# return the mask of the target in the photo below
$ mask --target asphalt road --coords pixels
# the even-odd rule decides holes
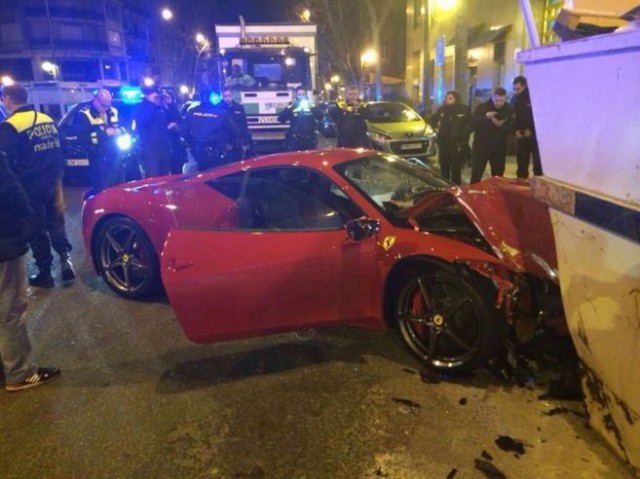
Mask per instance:
[[[364,478],[484,478],[483,474],[473,464],[483,451],[491,455],[493,464],[511,478],[632,478],[632,473],[586,426],[581,402],[539,401],[546,385],[536,383],[524,388],[506,384],[484,369],[469,377],[429,384],[420,380],[420,367],[392,334],[337,327],[319,332],[311,341],[300,342],[290,334],[203,346],[190,343],[183,335],[166,300],[147,302],[126,301],[113,294],[92,270],[81,243],[79,221],[81,188],[67,188],[68,222],[78,278],[72,287],[30,291],[30,333],[39,363],[61,367],[64,375],[54,383],[19,393],[0,392],[0,479],[195,478],[355,479]],[[524,441],[525,454],[501,451],[493,441],[501,434]],[[558,414],[545,415],[560,405],[568,408]]]

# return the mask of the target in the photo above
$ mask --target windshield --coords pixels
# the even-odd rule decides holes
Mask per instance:
[[[227,52],[225,56],[225,80],[234,74],[249,75],[254,81],[240,86],[246,89],[279,89],[301,85],[306,88],[310,89],[310,64],[308,55],[298,52],[291,52],[284,49],[276,51],[253,51]],[[252,88],[248,88],[250,84]]]
[[[395,102],[384,102],[382,103],[375,103],[366,105],[369,121],[375,123],[386,123],[409,122],[420,121],[421,117],[417,113],[407,106],[401,103]]]
[[[406,217],[401,211],[414,205],[420,200],[431,193],[441,191],[449,186],[447,182],[432,172],[397,156],[383,154],[360,158],[334,167],[346,180],[352,184],[394,224],[406,225]]]

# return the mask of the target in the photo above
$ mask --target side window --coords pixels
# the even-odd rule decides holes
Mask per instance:
[[[235,197],[236,201],[216,222],[215,228],[282,231],[287,230],[317,230],[340,229],[348,221],[363,215],[361,211],[340,189],[336,184],[322,174],[308,169],[292,167],[280,167],[254,170],[235,178],[227,177],[210,182],[211,186],[227,197]]]

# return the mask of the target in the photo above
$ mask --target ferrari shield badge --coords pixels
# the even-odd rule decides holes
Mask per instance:
[[[382,247],[383,247],[385,251],[388,251],[394,244],[396,240],[396,237],[392,235],[385,237],[382,243]]]

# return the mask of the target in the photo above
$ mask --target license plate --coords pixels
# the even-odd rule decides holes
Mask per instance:
[[[66,161],[66,165],[69,166],[89,166],[89,160],[87,159],[67,159]]]
[[[402,144],[400,147],[401,150],[410,150],[421,149],[422,147],[422,143],[405,143],[407,144]]]
[[[284,132],[258,132],[252,131],[252,139],[255,141],[284,140]]]
[[[266,102],[265,104],[265,108],[270,109],[274,109],[279,110],[277,109],[282,109],[286,108],[287,104],[288,103],[274,102]]]

